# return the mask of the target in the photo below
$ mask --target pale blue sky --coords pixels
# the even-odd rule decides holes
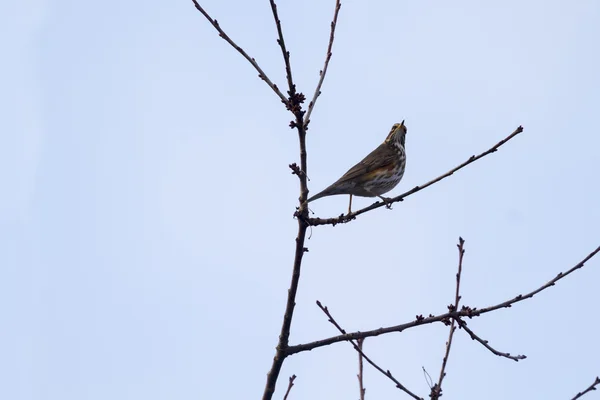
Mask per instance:
[[[1,3],[0,40],[4,61],[0,65],[0,314],[0,398],[13,400],[150,399],[257,399],[261,395],[278,336],[291,269],[296,223],[292,218],[298,195],[297,181],[287,165],[298,160],[297,135],[286,126],[291,117],[246,61],[225,43],[189,1],[99,2],[29,0]],[[415,2],[343,1],[330,71],[312,119],[308,137],[310,190],[315,194],[381,142],[392,124],[406,119],[408,163],[404,180],[391,194],[397,194],[432,178],[497,142],[522,124],[526,131],[491,156],[388,210],[378,209],[345,226],[313,228],[304,264],[291,340],[295,344],[337,334],[313,302],[319,298],[347,330],[365,330],[410,321],[417,314],[442,313],[453,299],[457,236],[467,239],[463,281],[463,303],[481,308],[537,287],[582,259],[600,243],[600,139],[597,128],[600,106],[600,3],[595,1]],[[445,399],[570,398],[600,374],[598,322],[600,259],[594,259],[581,271],[530,301],[471,321],[469,326],[500,350],[529,356],[519,363],[496,357],[458,330],[444,385]],[[356,355],[348,344],[342,343],[288,359],[275,397],[281,400],[289,374],[299,375],[290,399],[358,399]],[[409,388],[427,398],[428,388],[421,367],[437,376],[448,330],[440,324],[365,341],[365,351]],[[322,65],[334,1],[280,2],[279,8],[299,90],[312,95]],[[202,1],[204,6],[282,88],[286,85],[268,1]],[[367,399],[408,398],[377,372],[366,367]],[[332,217],[346,211],[347,197],[338,195],[311,203],[315,216]],[[355,207],[370,205],[369,199],[355,199]]]

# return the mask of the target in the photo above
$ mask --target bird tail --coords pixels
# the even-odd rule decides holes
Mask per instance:
[[[337,194],[340,194],[333,188],[332,187],[333,185],[329,187],[311,197],[306,201],[308,202],[312,202],[310,201],[316,200],[320,198]]]
[[[324,190],[311,197],[306,201],[309,202],[310,202],[317,199],[327,196],[326,190]]]

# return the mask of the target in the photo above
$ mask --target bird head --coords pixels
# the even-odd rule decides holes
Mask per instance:
[[[404,120],[400,123],[395,123],[392,127],[390,132],[386,138],[385,143],[398,146],[405,147],[405,137],[407,132],[407,128],[404,124]]]

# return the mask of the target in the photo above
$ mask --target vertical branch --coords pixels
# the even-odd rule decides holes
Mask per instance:
[[[284,361],[288,354],[289,340],[296,296],[300,278],[302,260],[304,253],[309,250],[304,246],[308,225],[308,209],[306,201],[308,193],[307,176],[306,130],[303,121],[304,111],[301,106],[305,99],[304,94],[296,92],[296,87],[293,80],[289,56],[285,43],[276,5],[274,0],[270,0],[271,7],[278,32],[278,42],[283,54],[289,90],[289,97],[286,107],[295,115],[295,120],[290,122],[290,128],[297,128],[300,148],[300,171],[296,174],[299,180],[300,188],[299,206],[294,215],[297,219],[298,225],[292,276],[287,298],[284,316],[275,355],[270,369],[267,375],[267,380],[262,400],[271,400],[275,390],[277,381]]]
[[[358,348],[361,351],[356,352],[358,353],[359,363],[359,371],[357,376],[359,384],[359,386],[360,400],[365,400],[365,395],[366,389],[364,388],[363,379],[363,355],[362,351],[363,345],[365,339],[363,338],[362,338],[357,340],[357,344]]]
[[[308,226],[302,218],[298,218],[298,234],[296,240],[296,246],[291,284],[288,290],[288,294],[282,326],[276,351],[271,368],[268,373],[265,388],[262,399],[265,400],[271,400],[274,393],[277,381],[284,361],[287,356],[286,351],[289,345],[289,339],[293,314],[295,306],[295,300],[299,282],[301,269],[301,264],[303,255],[308,249],[304,247],[306,232]],[[302,214],[307,214],[306,207]]]
[[[297,127],[300,147],[300,169],[296,173],[300,182],[300,205],[295,215],[298,221],[298,235],[297,233],[292,277],[289,289],[283,321],[278,343],[272,365],[267,375],[267,380],[262,400],[271,400],[273,395],[283,362],[287,355],[286,351],[289,346],[289,339],[296,295],[300,278],[301,265],[303,254],[309,250],[304,246],[308,224],[308,211],[306,200],[308,194],[307,181],[307,158],[305,138],[306,134],[303,118],[305,111],[301,109],[305,98],[302,93],[297,93],[293,80],[290,62],[289,53],[286,48],[280,21],[277,12],[277,7],[274,0],[270,0],[270,2],[278,33],[278,43],[281,48],[284,58],[289,98],[285,97],[278,88],[268,77],[260,67],[255,59],[251,57],[224,32],[216,20],[211,17],[200,5],[197,0],[192,0],[196,8],[211,24],[218,32],[220,37],[226,41],[244,57],[258,71],[259,75],[280,98],[288,110],[294,114],[295,120],[290,123],[291,128]]]
[[[307,157],[305,139],[305,131],[302,121],[302,116],[303,112],[300,104],[296,103],[295,106],[300,110],[296,115],[295,127],[297,128],[298,132],[300,147],[300,173],[296,173],[300,182],[300,205],[295,214],[298,222],[298,226],[292,276],[287,298],[285,311],[276,351],[271,368],[268,373],[262,400],[271,400],[275,390],[276,385],[284,360],[288,356],[287,352],[296,296],[300,278],[302,258],[304,254],[308,249],[304,246],[308,225],[307,221],[308,217],[308,209],[306,201],[308,192],[307,183]],[[293,103],[296,96],[290,99]]]
[[[453,318],[450,324],[450,328],[448,341],[446,343],[446,349],[442,364],[438,381],[431,389],[430,398],[433,400],[438,400],[442,395],[442,383],[446,375],[445,371],[451,348],[453,338],[456,328],[456,320]],[[460,293],[460,282],[462,271],[462,263],[465,250],[464,249],[464,240],[459,236],[459,244],[457,245],[459,252],[458,271],[456,275],[456,282],[455,299],[454,304],[448,306],[449,311],[453,312],[458,310],[459,302],[461,298]]]

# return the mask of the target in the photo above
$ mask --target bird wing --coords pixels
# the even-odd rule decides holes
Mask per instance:
[[[386,166],[394,162],[394,158],[398,156],[394,152],[386,143],[382,143],[378,148],[373,151],[362,160],[347,171],[336,183],[347,182],[363,177],[369,173],[378,169]]]

